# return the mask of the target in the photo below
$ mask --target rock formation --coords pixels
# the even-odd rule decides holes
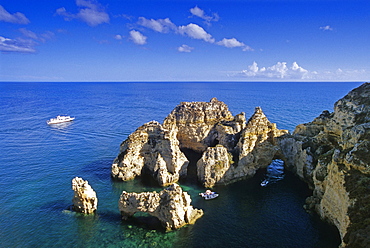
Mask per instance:
[[[222,121],[230,121],[234,119],[226,104],[213,97],[210,102],[183,102],[179,105],[165,118],[163,126],[168,130],[170,130],[173,138],[177,138],[180,144],[180,148],[186,148],[191,149],[197,152],[201,152],[206,151],[207,147],[212,146],[212,137],[210,137],[210,133],[216,124]]]
[[[232,156],[223,145],[216,145],[216,147],[208,147],[207,149],[197,163],[197,172],[198,180],[206,187],[212,187],[216,184],[224,183],[228,183],[230,180],[230,169],[233,163]]]
[[[207,187],[212,187],[216,184],[226,184],[246,177],[253,176],[259,168],[268,166],[274,158],[280,154],[279,148],[276,138],[288,132],[277,129],[275,124],[270,123],[264,114],[261,108],[257,107],[252,117],[247,122],[244,113],[232,116],[226,104],[214,98],[209,102],[183,102],[174,109],[165,119],[163,125],[154,121],[145,124],[134,132],[121,144],[120,153],[112,164],[112,177],[124,180],[130,180],[144,173],[149,174],[162,185],[168,185],[178,181],[180,177],[186,177],[188,161],[180,149],[189,149],[195,152],[203,154],[197,166],[198,179]]]
[[[73,210],[80,213],[89,214],[93,213],[97,210],[97,206],[98,200],[95,192],[89,184],[87,180],[86,181],[81,178],[77,177],[75,177],[72,181],[72,188],[74,192],[74,196],[72,200],[73,204]]]
[[[234,172],[238,173],[234,176],[253,176],[259,168],[266,168],[274,158],[280,157],[280,148],[276,138],[288,133],[288,130],[281,130],[277,129],[276,124],[269,121],[262,111],[261,107],[256,107],[255,112],[248,121],[246,126],[242,131],[236,147],[236,154],[238,154],[238,162],[237,167],[240,167]]]
[[[195,221],[203,215],[203,211],[199,209],[195,209],[190,205],[191,199],[187,192],[183,192],[181,187],[176,184],[172,184],[167,188],[159,192],[129,193],[123,191],[121,195],[118,203],[122,218],[125,219],[132,216],[137,212],[146,212],[158,218],[166,230],[170,230],[177,229],[185,225],[195,223]]]
[[[239,128],[232,128],[228,125],[221,129],[222,122],[216,125],[216,130],[218,130],[216,137],[222,137],[220,143],[214,147],[210,147],[203,153],[202,157],[197,164],[198,179],[206,187],[212,187],[216,184],[226,184],[246,177],[250,177],[254,175],[258,169],[267,167],[274,158],[281,157],[280,150],[277,138],[289,132],[277,129],[275,124],[268,121],[261,108],[257,107],[255,112],[246,124],[240,124],[239,127],[244,127],[243,129]],[[231,128],[227,131],[226,127]],[[238,117],[240,118],[244,113]]]
[[[161,124],[155,121],[152,121],[140,127],[133,133],[121,144],[120,153],[113,163],[112,168],[112,177],[124,180],[129,180],[141,175],[143,173],[148,174],[158,181],[159,184],[163,186],[169,185],[179,180],[180,176],[185,175],[187,170],[188,161],[183,153],[179,150],[179,143],[177,139],[170,139],[169,131],[163,128]]]
[[[324,218],[336,225],[342,238],[342,247],[370,247],[370,187],[370,83],[365,83],[351,92],[335,103],[333,113],[325,111],[310,123],[298,125],[293,135],[289,135],[279,138],[280,147],[284,155],[284,159],[289,168],[296,172],[301,178],[308,182],[313,190],[313,195],[306,200],[306,208],[314,209]]]

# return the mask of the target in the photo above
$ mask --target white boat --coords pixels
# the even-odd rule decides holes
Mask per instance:
[[[199,193],[200,197],[201,196],[206,200],[208,200],[216,198],[220,195],[216,193],[209,190],[208,190],[204,193]]]
[[[55,118],[51,118],[50,120],[47,120],[47,123],[48,125],[53,124],[58,124],[72,121],[76,118],[74,117],[72,117],[64,115],[59,115]]]
[[[266,179],[262,181],[260,185],[263,187],[268,185],[267,184],[270,182]]]

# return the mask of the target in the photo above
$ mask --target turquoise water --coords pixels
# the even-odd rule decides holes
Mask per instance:
[[[190,183],[183,183],[181,187],[192,195],[193,205],[204,210],[205,215],[194,224],[175,231],[166,233],[161,229],[157,220],[143,214],[128,222],[121,222],[117,202],[122,191],[158,191],[162,189],[140,179],[127,182],[113,182],[110,177],[110,165],[118,153],[120,143],[139,126],[151,120],[162,121],[176,105],[183,101],[208,101],[214,96],[227,104],[234,115],[244,111],[247,117],[251,116],[256,106],[260,106],[271,121],[277,123],[278,128],[293,131],[296,125],[311,121],[324,110],[333,110],[333,103],[361,83],[0,83],[0,189],[0,219],[0,247],[222,247],[226,246],[241,247],[338,247],[339,237],[336,230],[322,221],[315,215],[310,215],[303,210],[304,199],[310,194],[307,186],[288,172],[283,180],[269,187],[259,187],[264,172],[260,170],[254,178],[214,189],[221,195],[216,200],[204,201],[197,195],[203,188]],[[68,211],[73,195],[70,182],[76,175],[87,180],[97,193],[99,199],[97,215],[85,216]],[[45,121],[59,114],[67,114],[77,117],[74,122],[58,127],[48,126]]]

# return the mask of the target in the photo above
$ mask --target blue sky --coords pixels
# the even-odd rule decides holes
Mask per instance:
[[[298,0],[294,1],[270,0],[201,0],[197,1],[183,0],[168,0],[164,1],[150,0],[52,0],[5,0],[0,2],[0,81],[368,81],[370,77],[370,0],[342,0]]]

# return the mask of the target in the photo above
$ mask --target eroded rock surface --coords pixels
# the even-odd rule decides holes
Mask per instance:
[[[207,149],[197,163],[197,172],[198,180],[206,187],[212,188],[215,184],[226,183],[230,181],[230,174],[232,177],[232,173],[230,173],[230,167],[233,163],[232,156],[225,147],[221,145],[217,145],[216,147],[208,147]]]
[[[216,137],[221,140],[216,147],[208,147],[197,164],[198,179],[206,187],[212,187],[217,184],[227,184],[243,178],[250,177],[254,175],[258,169],[267,167],[274,158],[281,157],[281,151],[276,138],[288,133],[288,131],[277,129],[275,124],[271,123],[264,114],[261,108],[257,107],[254,114],[247,122],[241,123],[235,128],[236,125],[225,126],[222,123],[217,124],[216,129],[221,131],[216,132]],[[243,120],[244,113],[242,113],[241,118],[235,121],[237,124],[240,119]],[[220,128],[222,125],[224,128]]]
[[[160,185],[165,186],[177,182],[182,175],[186,175],[188,161],[184,154],[179,150],[179,143],[177,139],[170,139],[169,131],[163,128],[161,124],[155,121],[152,121],[140,127],[134,132],[121,144],[120,153],[114,161],[112,165],[112,177],[124,180],[129,180],[141,175],[143,173],[151,175]]]
[[[210,137],[210,133],[216,124],[222,121],[230,121],[234,119],[226,104],[213,97],[210,102],[183,102],[177,106],[175,108],[165,119],[163,125],[166,129],[171,131],[172,136],[178,140],[180,144],[180,148],[186,148],[191,149],[197,152],[201,152],[206,151],[207,147],[212,146],[212,137]]]
[[[257,107],[251,118],[247,121],[243,112],[233,117],[225,103],[214,98],[209,102],[183,102],[174,109],[165,119],[163,125],[154,121],[145,124],[134,132],[121,144],[120,153],[112,164],[112,177],[124,180],[129,180],[146,173],[151,175],[161,185],[168,185],[178,181],[182,177],[186,177],[188,161],[180,149],[187,149],[202,154],[200,162],[197,164],[198,178],[206,187],[212,187],[216,184],[226,184],[246,177],[253,176],[258,169],[267,166],[280,152],[276,138],[288,132],[277,129],[275,124],[268,121],[261,108]]]
[[[269,121],[260,107],[256,107],[255,111],[251,118],[248,121],[246,127],[242,131],[240,136],[241,136],[237,144],[236,149],[238,156],[238,162],[237,166],[240,167],[239,174],[254,175],[257,169],[267,167],[273,159],[280,156],[280,148],[276,138],[288,133],[288,130],[283,130],[277,129],[276,124]]]
[[[72,181],[72,188],[74,192],[74,196],[72,200],[73,204],[73,210],[80,213],[89,214],[93,213],[97,210],[97,206],[98,200],[96,194],[96,193],[89,184],[88,181],[78,177],[75,177]]]
[[[128,193],[124,190],[120,197],[118,204],[121,215],[124,220],[132,216],[137,212],[146,212],[158,218],[166,230],[172,230],[177,229],[185,225],[195,223],[195,221],[203,215],[203,210],[199,209],[195,209],[190,205],[191,199],[187,192],[184,192],[180,186],[176,184],[172,184],[167,188],[159,192]]]
[[[355,247],[370,247],[370,240],[369,236],[370,230],[370,153],[370,83],[365,83],[351,92],[335,103],[333,113],[325,111],[311,123],[302,124],[297,127],[293,135],[287,135],[279,140],[287,165],[309,184],[314,191],[313,196],[308,198],[306,207],[316,210],[321,216],[336,225],[342,238],[342,246]]]

